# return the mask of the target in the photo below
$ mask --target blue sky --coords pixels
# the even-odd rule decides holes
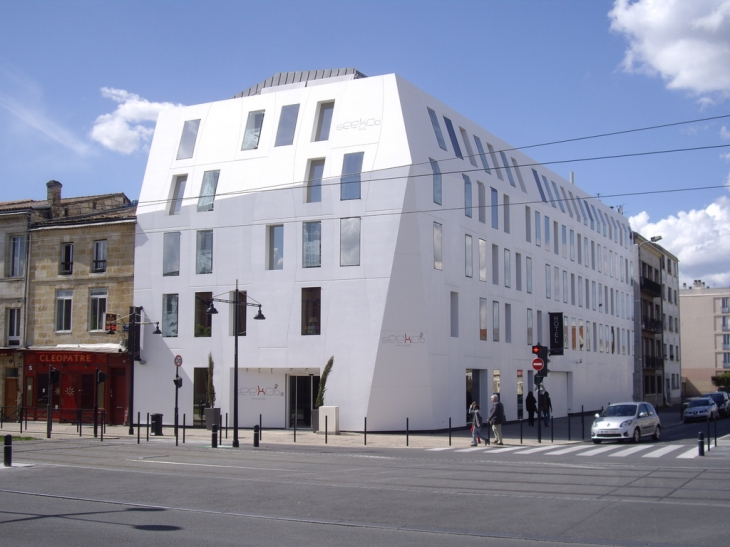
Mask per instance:
[[[522,146],[671,123],[730,115],[730,0],[627,0],[337,1],[62,1],[2,0],[0,10],[0,200],[45,199],[45,182],[51,179],[62,181],[64,197],[123,191],[133,200],[138,197],[156,115],[161,109],[224,99],[278,72],[353,66],[368,76],[396,72],[513,145]],[[634,228],[647,236],[662,234],[665,247],[679,257],[683,282],[701,278],[713,286],[730,286],[730,201],[727,190],[730,168],[730,121],[729,117],[654,130],[532,148],[527,153],[543,163],[573,160],[551,166],[566,178],[574,170],[577,184],[609,205],[622,205]],[[718,146],[706,150],[605,160],[577,161],[599,156]]]

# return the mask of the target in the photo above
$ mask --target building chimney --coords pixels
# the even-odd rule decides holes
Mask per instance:
[[[570,173],[570,182],[573,186],[575,184],[575,180],[574,173],[572,170]]]
[[[54,179],[46,183],[47,189],[47,201],[52,211],[52,218],[60,217],[61,205],[61,196],[62,184]]]

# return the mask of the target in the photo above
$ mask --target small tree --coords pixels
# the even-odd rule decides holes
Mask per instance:
[[[712,384],[719,388],[725,389],[726,388],[730,388],[730,373],[726,372],[711,377]]]
[[[208,367],[207,390],[207,405],[209,408],[213,408],[215,404],[216,396],[213,379],[214,373],[214,362],[212,357],[212,353],[209,353],[208,358]]]
[[[326,389],[326,382],[332,368],[334,360],[334,356],[331,356],[326,365],[320,378],[319,388],[315,403],[315,408],[318,408],[324,405],[324,396]]]

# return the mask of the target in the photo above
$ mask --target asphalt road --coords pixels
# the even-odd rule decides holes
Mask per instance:
[[[96,442],[92,439],[15,443],[14,463],[32,465],[0,470],[0,545],[107,546],[272,545],[503,546],[600,545],[716,545],[726,542],[725,520],[730,506],[730,446],[722,445],[701,459],[644,458],[641,452],[621,458],[610,457],[611,452],[583,458],[576,451],[549,457],[539,451],[527,454],[501,452],[496,449],[464,451],[393,448],[344,448],[291,445],[213,449],[206,447]],[[645,448],[652,451],[674,441],[691,450],[698,425],[670,427],[679,437]]]

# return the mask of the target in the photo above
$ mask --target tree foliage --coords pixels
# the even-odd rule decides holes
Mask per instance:
[[[333,366],[334,356],[331,356],[326,365],[321,375],[317,397],[315,403],[315,408],[318,408],[324,405],[324,395],[326,391],[326,382],[329,375]]]
[[[712,376],[711,379],[713,385],[720,388],[730,388],[730,372],[725,372],[716,376]]]
[[[207,390],[207,404],[209,408],[214,408],[215,404],[216,396],[213,379],[214,373],[214,362],[212,357],[212,353],[209,353],[208,358],[208,367]]]

